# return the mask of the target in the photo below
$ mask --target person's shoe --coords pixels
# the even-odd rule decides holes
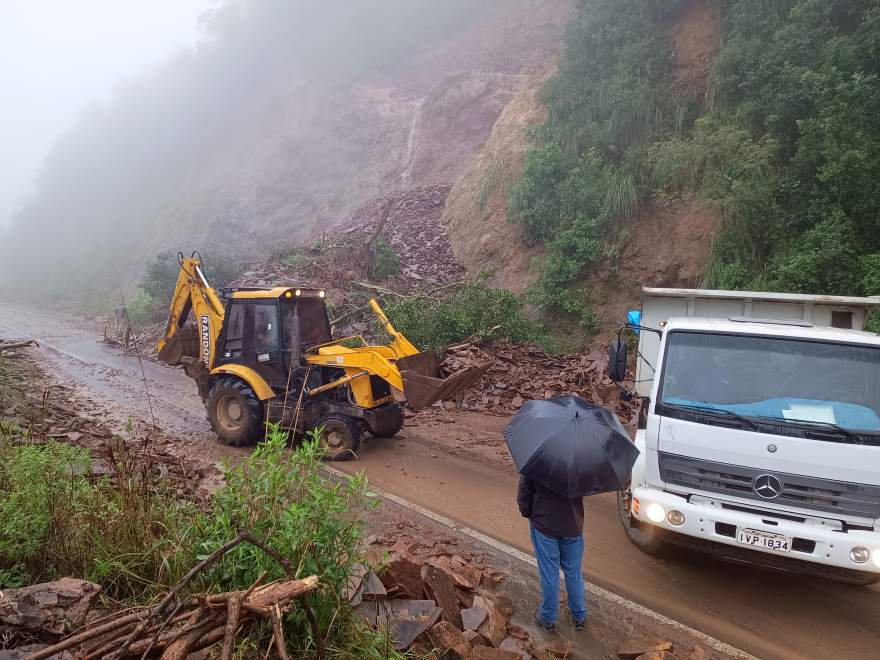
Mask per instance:
[[[580,631],[584,630],[586,623],[586,619],[584,619],[579,621],[574,619],[573,623],[575,631]]]
[[[548,622],[543,619],[540,614],[536,614],[536,624],[548,632],[555,632],[555,623]]]

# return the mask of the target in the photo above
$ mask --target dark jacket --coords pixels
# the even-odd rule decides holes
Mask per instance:
[[[532,526],[538,531],[548,536],[560,538],[576,537],[583,534],[583,498],[569,499],[522,475],[519,482],[517,501],[522,516],[529,519]]]

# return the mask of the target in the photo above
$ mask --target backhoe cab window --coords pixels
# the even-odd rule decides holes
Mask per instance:
[[[230,305],[223,355],[223,359],[238,358],[245,361],[267,362],[270,358],[270,354],[279,350],[279,331],[277,306],[273,304],[241,303],[235,302]]]
[[[298,305],[299,326],[302,345],[312,345],[331,341],[331,334],[325,306],[323,299],[299,298],[289,302],[282,301],[282,310],[285,344],[287,348],[291,348],[293,344],[294,332],[294,305]]]

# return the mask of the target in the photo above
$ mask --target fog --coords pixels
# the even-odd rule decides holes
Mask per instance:
[[[200,35],[198,18],[209,6],[212,0],[3,0],[0,4],[0,151],[0,232],[8,225],[16,208],[21,205],[54,140],[73,123],[75,115],[87,104],[107,102],[117,81],[137,74],[156,65],[172,54],[195,45]]]
[[[0,234],[0,293],[40,292],[74,301],[89,298],[103,304],[108,292],[137,281],[146,257],[168,249],[237,249],[245,232],[258,226],[264,229],[296,212],[305,215],[339,191],[352,162],[363,170],[382,158],[388,147],[374,126],[401,109],[380,99],[393,77],[406,77],[416,54],[460,30],[470,20],[507,0],[80,0],[61,2],[21,0],[2,9],[0,40],[3,50],[1,127],[4,156],[0,171],[0,189],[7,190],[1,215],[12,217],[5,234]],[[317,192],[298,180],[323,158],[326,173]],[[369,77],[374,92],[368,112],[352,91]],[[355,192],[368,198],[379,191],[369,180]],[[278,247],[258,242],[253,245],[262,254]],[[278,183],[271,199],[265,195],[272,176]]]

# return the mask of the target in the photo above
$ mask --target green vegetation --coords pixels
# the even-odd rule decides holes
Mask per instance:
[[[511,218],[520,223],[527,242],[544,244],[546,253],[532,299],[551,312],[577,317],[588,331],[596,327],[596,318],[589,305],[589,293],[574,286],[586,269],[610,254],[615,234],[632,218],[647,191],[640,184],[639,148],[662,134],[673,134],[690,107],[672,103],[662,86],[670,51],[662,23],[681,3],[667,0],[584,0],[570,31],[566,53],[558,75],[547,83],[542,95],[549,112],[548,121],[534,132],[537,145],[527,154],[523,174],[512,184],[509,195]]]
[[[747,132],[742,142],[751,156],[743,173],[733,172],[720,195],[711,193],[710,199],[721,202],[727,226],[717,245],[708,283],[722,287],[751,287],[789,291],[837,294],[879,293],[876,268],[880,251],[880,201],[876,182],[880,172],[880,117],[876,111],[880,97],[880,4],[870,0],[825,1],[809,0],[763,3],[752,0],[739,0],[727,4],[726,19],[727,45],[718,57],[715,75],[719,99],[718,120],[723,126]],[[738,152],[726,151],[720,166],[706,168],[710,174],[737,166]],[[756,163],[767,175],[754,190],[749,187],[757,178]]]
[[[323,453],[316,433],[294,451],[287,450],[287,435],[271,428],[269,438],[242,463],[226,470],[225,483],[202,511],[173,492],[153,471],[143,472],[136,456],[128,453],[119,440],[114,447],[114,468],[110,476],[93,479],[89,451],[54,441],[34,442],[16,425],[4,421],[0,425],[0,589],[70,575],[100,582],[107,598],[145,603],[171,587],[199,560],[246,530],[287,559],[300,578],[317,573],[323,586],[309,600],[329,657],[398,658],[384,635],[368,630],[355,618],[342,590],[353,564],[362,560],[358,548],[363,535],[362,513],[375,503],[362,474],[342,482],[333,481],[319,470]],[[269,580],[285,577],[282,567],[256,547],[242,543],[197,578],[192,590],[216,592],[248,588],[264,570]],[[294,608],[285,617],[284,624],[291,657],[309,657],[316,649],[315,639],[301,609]],[[271,628],[257,625],[246,642],[264,650],[270,644]]]
[[[413,297],[388,306],[387,311],[396,328],[409,338],[415,345],[424,350],[437,349],[472,337],[479,338],[495,337],[534,343],[552,352],[561,352],[570,348],[550,335],[541,325],[526,316],[524,298],[509,291],[491,288],[481,283],[471,283],[463,286],[450,296],[442,299],[431,297]]]
[[[163,585],[173,584],[182,574],[185,549],[191,542],[185,521],[194,515],[195,507],[177,500],[163,483],[143,480],[119,441],[113,454],[113,476],[93,480],[91,458],[87,450],[51,440],[41,443],[28,442],[21,429],[7,423],[0,427],[0,588],[54,579],[67,575],[77,576],[102,584],[105,595],[119,600],[148,597]]]
[[[377,238],[373,247],[374,251],[375,259],[371,273],[374,278],[381,280],[392,277],[400,272],[400,260],[398,255],[391,244],[387,240],[384,235],[380,234]]]
[[[320,575],[323,587],[310,601],[321,629],[329,637],[328,646],[333,646],[343,655],[347,650],[357,657],[378,656],[377,638],[359,627],[341,593],[355,563],[361,561],[358,545],[363,535],[362,512],[374,506],[377,500],[367,491],[366,477],[361,473],[347,481],[333,482],[319,470],[324,452],[315,434],[293,452],[287,450],[287,435],[273,428],[267,439],[241,464],[227,469],[225,486],[214,494],[210,511],[197,520],[199,554],[207,556],[243,530],[248,531],[289,560],[298,576]],[[259,549],[242,543],[201,577],[201,588],[225,590],[246,589],[266,570],[268,580],[284,578],[283,568]],[[295,609],[287,618],[291,639],[310,640],[310,630],[302,611]],[[313,649],[310,641],[294,651],[294,657],[299,657]]]
[[[880,4],[874,0],[726,0],[722,2],[724,45],[712,68],[709,93],[672,94],[667,77],[672,53],[668,29],[684,2],[662,0],[582,0],[559,73],[542,91],[550,117],[534,134],[536,145],[527,155],[523,174],[509,190],[511,218],[520,224],[527,241],[543,244],[547,250],[533,297],[549,310],[575,316],[590,324],[589,293],[575,288],[589,268],[616,254],[616,246],[643,200],[652,195],[662,200],[695,190],[703,201],[719,209],[724,223],[705,277],[707,286],[837,294],[880,294],[880,199],[877,188],[880,172],[880,84]]]
[[[135,324],[154,322],[165,319],[173,295],[180,270],[176,252],[166,251],[158,254],[146,262],[137,293],[127,302],[129,318]],[[244,268],[240,262],[228,255],[218,254],[213,257],[209,256],[202,256],[203,269],[210,283],[216,288],[225,287],[240,274]]]
[[[293,253],[286,256],[282,259],[283,264],[289,269],[293,271],[299,271],[304,269],[313,263],[313,257],[305,254],[297,253]]]

